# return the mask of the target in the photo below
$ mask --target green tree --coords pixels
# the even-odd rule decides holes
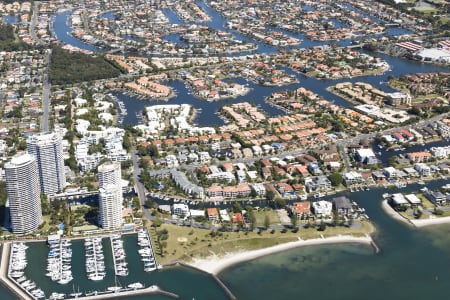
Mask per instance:
[[[330,180],[332,185],[334,186],[338,186],[342,184],[343,182],[343,178],[341,174],[337,172],[333,172],[329,177]]]

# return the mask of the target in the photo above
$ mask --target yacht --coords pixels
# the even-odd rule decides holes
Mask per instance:
[[[144,285],[143,284],[139,282],[134,282],[136,283],[132,283],[128,285],[128,288],[136,289],[140,289],[144,287]]]
[[[18,278],[23,276],[24,274],[24,272],[20,271],[15,271],[11,273],[10,272],[10,276],[14,278]]]
[[[49,299],[52,300],[58,300],[63,299],[65,298],[65,294],[61,293],[54,292],[50,295]]]

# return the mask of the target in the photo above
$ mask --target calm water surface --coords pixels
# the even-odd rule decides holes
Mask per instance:
[[[433,297],[447,298],[450,275],[450,224],[417,230],[389,218],[380,208],[381,196],[386,190],[379,189],[368,192],[352,193],[347,195],[365,208],[377,228],[375,239],[382,251],[375,255],[371,247],[353,244],[317,246],[295,249],[262,258],[230,268],[219,276],[239,299],[298,299],[302,297],[321,299],[429,299]],[[420,72],[449,71],[447,69],[377,54],[371,54],[383,58],[392,66],[392,70],[383,75],[332,81],[317,80],[298,75],[300,83],[286,87],[266,88],[249,83],[252,90],[249,95],[221,102],[211,103],[195,99],[180,81],[169,82],[170,86],[176,90],[177,96],[168,103],[188,103],[201,110],[196,120],[199,124],[209,126],[223,124],[215,113],[221,105],[243,101],[250,101],[260,105],[270,116],[283,113],[264,103],[263,98],[273,92],[303,86],[342,106],[349,106],[347,102],[327,92],[324,88],[342,81],[366,81],[384,90],[390,91],[383,83],[391,76]],[[145,273],[139,260],[133,236],[125,236],[130,275],[119,280],[122,285],[137,281],[150,285],[156,284],[166,290],[179,294],[182,299],[226,299],[225,294],[210,276],[185,268],[170,268],[157,272]],[[84,246],[80,241],[73,243],[74,258],[72,263],[74,278],[73,285],[60,286],[44,276],[48,248],[42,243],[33,244],[28,251],[30,263],[26,270],[28,277],[32,278],[49,295],[51,291],[69,293],[77,289],[81,291],[102,290],[115,283],[112,267],[107,270],[108,274],[104,281],[97,283],[87,280],[84,268]],[[95,50],[95,48],[72,37],[66,21],[70,11],[56,16],[53,27],[58,38],[65,42],[84,49]],[[157,102],[144,101],[121,94],[117,94],[124,102],[128,111],[124,124],[137,124],[136,113]],[[213,17],[207,25],[223,31],[225,21],[218,13],[201,3],[202,7]],[[109,241],[104,239],[106,264],[112,266]],[[259,52],[274,53],[278,49],[259,43]],[[5,289],[0,286],[1,300],[16,299]],[[146,296],[126,297],[132,299],[169,299],[164,296]],[[172,22],[183,23],[171,10],[165,10]],[[440,181],[429,184],[429,188],[438,187],[450,181]],[[301,48],[319,44],[305,39]],[[420,186],[412,186],[401,191],[417,191]],[[390,34],[403,33],[401,29],[391,29]],[[249,40],[240,34],[232,32],[238,39]],[[302,39],[302,35],[293,35]],[[241,79],[235,80],[244,84]]]

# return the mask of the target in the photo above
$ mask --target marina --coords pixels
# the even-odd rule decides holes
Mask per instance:
[[[86,254],[86,262],[85,264],[86,268],[86,272],[89,279],[93,281],[98,281],[103,280],[106,274],[105,269],[104,257],[103,253],[102,244],[102,238],[98,237],[88,238],[84,242]]]
[[[125,252],[123,246],[123,242],[120,234],[117,234],[110,237],[112,252],[113,250],[115,275],[118,276],[127,276],[129,273],[126,260],[125,259],[126,257]]]
[[[158,267],[156,262],[155,255],[153,248],[152,243],[147,230],[140,230],[137,237],[138,241],[137,244],[142,248],[138,250],[138,252],[144,265],[144,271],[147,272],[155,271]]]
[[[50,277],[52,281],[56,281],[60,284],[67,284],[73,280],[71,269],[71,259],[72,255],[71,244],[69,240],[64,239],[57,242],[53,242],[49,243],[49,250],[47,262],[47,271],[46,276]]]

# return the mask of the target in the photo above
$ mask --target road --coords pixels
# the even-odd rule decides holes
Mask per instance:
[[[144,218],[148,220],[152,220],[153,218],[148,210],[144,206],[146,199],[145,187],[144,186],[140,180],[140,176],[141,172],[137,155],[137,151],[133,148],[130,152],[133,163],[133,180],[134,178],[136,192],[138,196],[143,214]]]
[[[46,52],[45,61],[46,59],[46,66],[45,71],[43,75],[43,82],[42,103],[43,112],[42,119],[41,124],[42,124],[41,128],[41,132],[48,132],[50,128],[49,127],[49,122],[50,100],[50,92],[49,73],[51,54],[51,49],[47,49]]]
[[[33,13],[32,15],[30,29],[29,27],[30,32],[29,32],[32,39],[37,45],[41,45],[45,43],[41,40],[41,39],[37,37],[35,29],[38,17],[40,1],[35,1],[34,4],[33,9]]]
[[[449,113],[443,113],[445,114],[438,115],[432,118],[425,120],[423,120],[415,124],[408,126],[399,126],[381,131],[367,134],[364,134],[353,137],[335,141],[338,148],[342,155],[347,172],[351,171],[351,165],[346,154],[345,149],[348,145],[358,144],[361,140],[365,139],[369,140],[379,135],[383,135],[390,134],[401,129],[410,128],[419,128],[424,127],[433,122],[444,118],[449,116]],[[319,149],[324,146],[321,144],[319,144],[314,147],[310,147],[306,149],[299,149],[284,151],[277,153],[250,158],[241,158],[237,159],[227,160],[227,162],[238,163],[243,163],[247,164],[263,159],[267,159],[275,157],[279,157],[281,159],[287,156],[298,156],[304,154],[313,149]],[[188,171],[191,175],[195,173],[191,172],[196,168],[202,165],[201,163],[195,163],[191,164],[181,164],[180,166]]]

